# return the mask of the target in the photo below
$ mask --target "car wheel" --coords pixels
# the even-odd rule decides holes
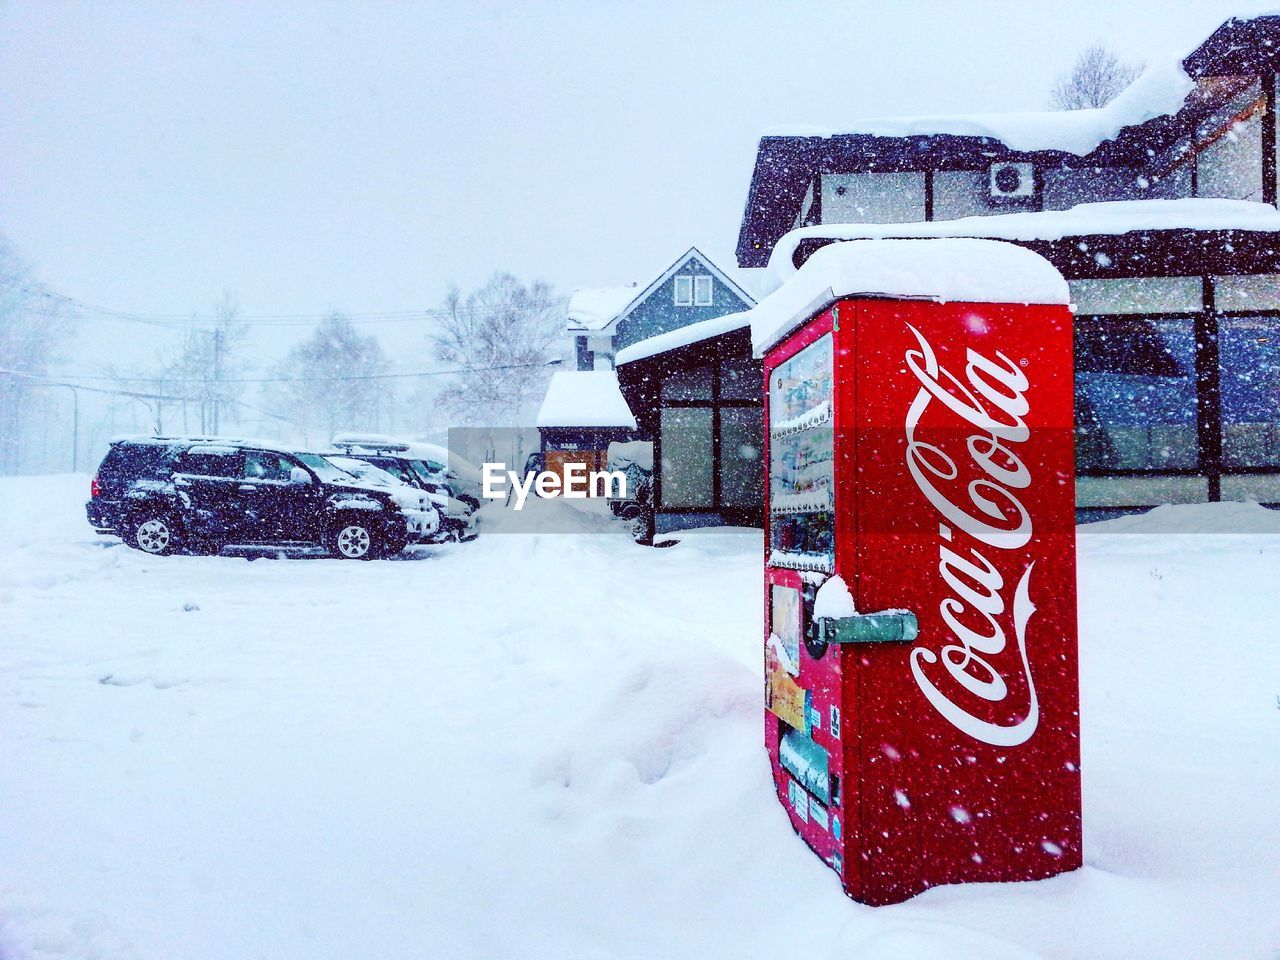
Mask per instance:
[[[130,525],[127,541],[130,545],[146,553],[157,556],[164,556],[173,552],[178,546],[179,537],[173,519],[163,514],[153,513],[143,513],[134,518]]]
[[[373,532],[367,524],[352,519],[335,524],[332,540],[333,550],[339,558],[354,560],[371,560],[377,555],[377,541]]]

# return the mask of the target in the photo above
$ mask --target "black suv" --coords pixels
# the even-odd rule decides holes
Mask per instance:
[[[370,559],[399,552],[409,543],[425,539],[436,531],[440,517],[418,491],[397,491],[358,480],[320,456],[244,440],[151,437],[114,441],[93,480],[86,509],[89,521],[98,532],[118,534],[128,544],[151,554],[164,555],[179,549],[213,554],[228,546],[261,546],[328,550],[346,559]]]

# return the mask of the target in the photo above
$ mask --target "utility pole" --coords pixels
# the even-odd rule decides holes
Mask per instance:
[[[220,392],[218,384],[220,380],[221,370],[221,358],[223,342],[223,331],[220,325],[216,325],[213,334],[213,374],[214,392],[212,402],[212,428],[211,432],[214,436],[219,434],[220,400]]]
[[[79,413],[78,390],[74,387],[70,387],[73,397],[73,431],[72,454],[72,473],[78,472],[79,419]]]

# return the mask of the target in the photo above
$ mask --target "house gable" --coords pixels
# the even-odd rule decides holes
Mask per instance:
[[[691,248],[656,279],[610,325],[615,350],[666,332],[695,323],[748,309],[755,301],[696,248]]]

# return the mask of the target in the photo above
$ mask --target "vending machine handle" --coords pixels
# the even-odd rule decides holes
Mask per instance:
[[[919,632],[916,616],[908,611],[895,611],[836,618],[818,618],[815,622],[817,639],[820,643],[839,644],[886,642],[908,642],[916,639]]]

